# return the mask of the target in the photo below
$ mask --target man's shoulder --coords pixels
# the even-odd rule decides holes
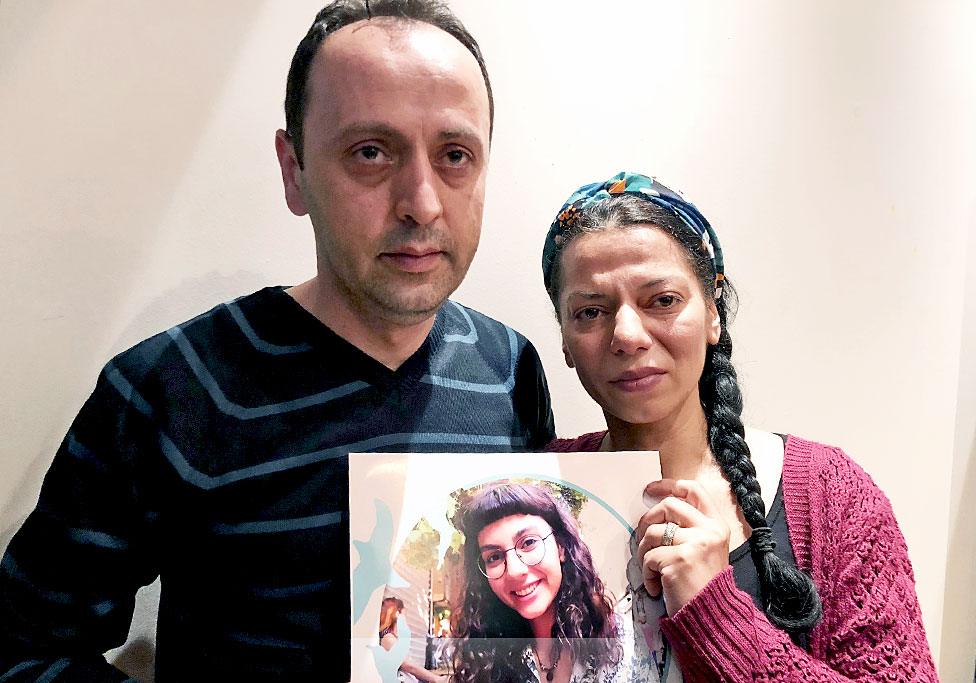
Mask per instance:
[[[441,309],[445,324],[445,336],[450,339],[456,339],[462,337],[475,343],[496,339],[501,340],[514,339],[520,347],[531,344],[524,335],[508,325],[474,309],[449,299]]]
[[[514,388],[520,377],[534,377],[541,372],[537,353],[525,337],[507,325],[449,299],[440,309],[431,340],[429,379],[435,385],[484,393],[508,393]]]
[[[106,369],[117,369],[127,377],[135,380],[146,375],[161,364],[167,364],[170,352],[183,350],[182,357],[191,346],[202,345],[215,350],[226,345],[239,345],[242,340],[261,341],[254,320],[262,316],[275,315],[272,309],[282,306],[283,287],[268,287],[252,293],[220,303],[197,315],[143,340],[118,354],[109,363]]]

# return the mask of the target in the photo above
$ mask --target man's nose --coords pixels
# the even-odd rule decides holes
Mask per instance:
[[[646,327],[644,317],[641,313],[630,306],[623,306],[617,311],[614,321],[613,336],[611,342],[611,349],[613,353],[633,354],[639,351],[648,349],[654,342]]]
[[[438,175],[426,155],[418,155],[398,170],[394,186],[395,198],[395,208],[398,220],[423,226],[432,224],[441,214],[443,209],[438,191],[440,182]]]

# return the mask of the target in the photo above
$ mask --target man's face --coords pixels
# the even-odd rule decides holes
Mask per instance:
[[[420,23],[372,21],[348,25],[325,40],[309,72],[304,136],[304,169],[299,169],[289,142],[279,133],[278,147],[289,208],[298,215],[309,214],[315,230],[319,278],[340,305],[359,318],[408,325],[429,319],[460,283],[474,255],[480,235],[489,147],[489,108],[486,88],[476,60],[457,40],[437,28]]]

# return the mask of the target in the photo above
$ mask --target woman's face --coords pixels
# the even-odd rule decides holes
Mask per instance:
[[[568,245],[561,256],[562,278],[559,304],[564,353],[568,365],[575,368],[584,388],[608,415],[632,424],[650,424],[665,420],[679,420],[700,408],[698,382],[703,369],[707,345],[718,343],[720,323],[714,303],[705,299],[700,283],[687,261],[682,247],[664,232],[654,227],[637,226],[582,235]]]
[[[512,515],[496,521],[484,527],[480,532],[477,539],[481,556],[490,562],[497,562],[504,556],[504,572],[497,578],[486,580],[497,597],[527,620],[531,621],[547,615],[551,617],[554,610],[553,604],[562,580],[561,562],[564,558],[564,551],[557,543],[551,528],[545,520],[536,515]],[[514,548],[519,547],[526,554],[522,544],[530,535],[542,540],[545,552],[538,564],[528,565],[520,559]]]

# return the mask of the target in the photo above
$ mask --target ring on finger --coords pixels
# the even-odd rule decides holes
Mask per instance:
[[[670,521],[666,523],[662,537],[661,546],[665,547],[670,546],[673,544],[675,532],[679,528],[677,524]]]

